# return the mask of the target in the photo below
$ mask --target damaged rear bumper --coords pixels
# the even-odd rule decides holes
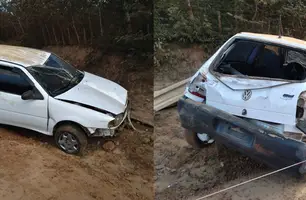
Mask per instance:
[[[241,118],[232,115],[223,111],[207,105],[193,101],[182,96],[178,103],[178,110],[182,126],[187,129],[196,132],[206,132],[218,142],[241,153],[261,162],[273,168],[281,168],[306,160],[306,144],[302,142],[277,135],[256,125],[252,124]],[[302,174],[306,173],[306,165],[304,164],[290,168],[292,172],[297,172],[298,174]]]

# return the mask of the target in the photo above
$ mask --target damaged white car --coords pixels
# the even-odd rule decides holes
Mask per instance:
[[[202,147],[206,145],[209,136],[217,142],[276,168],[284,167],[306,159],[306,111],[306,42],[289,37],[263,34],[247,33],[239,33],[230,38],[198,71],[191,79],[182,98],[178,101],[178,109],[182,126],[185,128],[185,135],[188,143],[196,147]],[[303,175],[306,171],[306,165],[302,164],[292,168],[293,171]]]
[[[129,111],[127,90],[115,83],[111,81],[83,71],[78,70],[62,59],[54,54],[40,50],[22,47],[4,45],[0,45],[0,124],[11,125],[33,130],[47,135],[54,136],[57,146],[66,153],[73,154],[81,154],[87,146],[87,138],[97,136],[102,137],[115,135],[117,130],[123,123],[127,116]]]

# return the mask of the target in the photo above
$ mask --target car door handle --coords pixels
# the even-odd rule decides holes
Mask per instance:
[[[295,96],[293,95],[287,94],[283,94],[283,97],[288,98],[293,98]]]

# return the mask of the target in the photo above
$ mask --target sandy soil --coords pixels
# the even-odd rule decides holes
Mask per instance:
[[[27,199],[31,200],[40,199],[47,199],[51,200],[60,199],[77,199],[81,200],[90,199],[113,199],[142,200],[153,199],[153,176],[154,172],[153,161],[153,129],[147,126],[136,124],[138,129],[144,131],[144,133],[138,133],[130,129],[126,128],[121,132],[121,135],[113,140],[114,142],[96,138],[90,140],[90,146],[83,157],[71,156],[62,152],[54,145],[53,138],[41,134],[26,130],[0,126],[0,158],[2,161],[0,165],[0,199]],[[102,62],[98,62],[94,65],[85,67],[86,57],[90,54],[91,50],[76,47],[70,48],[48,48],[75,64],[79,67],[94,73],[107,77],[107,73],[102,72],[113,69],[117,76],[117,82],[121,83],[133,94],[140,94],[138,99],[152,99],[152,93],[146,92],[153,88],[152,81],[150,85],[151,75],[144,76],[144,69],[138,73],[127,68],[126,71],[132,74],[137,78],[140,74],[145,77],[132,79],[138,83],[124,82],[125,74],[121,73],[121,69],[122,65],[118,65],[118,60],[125,61],[125,59],[110,56],[108,60],[114,64],[108,65]],[[144,106],[149,106],[150,100],[138,106],[135,104],[135,111],[142,112],[136,109]],[[144,116],[148,118],[153,118],[152,112],[148,109]],[[144,62],[134,61],[139,65]],[[143,93],[139,91],[146,89]],[[139,82],[145,79],[145,82]]]
[[[0,158],[2,161],[0,165],[0,199],[27,199],[31,200],[38,199],[106,199],[153,199],[152,188],[152,179],[151,160],[153,156],[151,144],[152,146],[152,141],[149,130],[146,134],[139,134],[130,130],[126,129],[121,136],[115,139],[116,144],[111,149],[103,150],[101,145],[106,141],[100,140],[93,140],[85,156],[81,157],[67,155],[55,147],[51,137],[46,136],[26,130],[9,127],[0,129],[1,136],[0,145]],[[96,143],[100,141],[99,145]]]

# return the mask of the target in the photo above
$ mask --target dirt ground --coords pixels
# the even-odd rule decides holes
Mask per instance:
[[[196,150],[189,146],[185,140],[183,134],[183,128],[181,128],[176,107],[172,107],[155,113],[155,126],[154,130],[155,136],[154,150],[155,178],[156,199],[196,199],[225,188],[264,174],[273,170],[233,151],[222,152],[218,151],[215,143],[201,150]],[[276,174],[230,190],[206,199],[218,200],[216,199],[229,200],[264,200],[268,199],[275,200],[302,200],[306,199],[306,185],[305,181],[301,181],[285,173],[281,172]],[[188,59],[184,64],[175,65],[178,74],[182,74],[185,69],[187,75],[198,68],[204,60],[197,60],[204,54],[201,50],[197,48],[193,57],[189,55],[191,62],[188,58],[188,54],[182,59]],[[159,89],[164,85],[170,85],[185,78],[183,75],[177,77],[177,79],[167,77],[167,73],[168,67],[163,74],[161,71],[155,74],[155,81],[161,81],[155,83],[155,89]],[[181,56],[180,52],[187,52],[193,54],[193,50],[191,48],[178,50],[176,55]],[[190,69],[185,63],[200,63],[197,68],[194,64]]]
[[[2,161],[0,165],[0,199],[27,199],[31,200],[40,199],[47,199],[51,200],[62,199],[77,199],[81,200],[90,199],[113,199],[142,200],[153,199],[153,176],[154,172],[153,163],[153,127],[135,123],[137,127],[143,133],[138,133],[127,127],[122,131],[120,136],[114,139],[113,142],[101,139],[91,139],[89,147],[85,155],[81,157],[68,155],[62,152],[54,145],[53,138],[27,130],[10,127],[0,126],[0,158]],[[147,82],[138,82],[138,87],[126,81],[119,79],[128,90],[133,94],[141,94],[138,99],[152,99],[148,92],[140,93],[140,91],[147,87],[152,89],[152,85],[147,85],[150,80],[148,77],[142,77]],[[85,58],[90,50],[79,49],[76,47],[64,49],[56,48],[69,55],[73,62],[79,62],[78,68],[81,68],[84,64]],[[103,62],[98,62],[93,66],[89,66],[89,70],[105,77],[107,77],[104,71],[111,66],[105,66]],[[134,111],[140,113],[144,106],[149,106],[152,100],[138,106],[136,102]],[[128,69],[126,71],[135,76],[144,75],[143,70],[139,70],[139,74]],[[154,117],[148,109],[145,116],[148,120]],[[58,51],[54,47],[56,53],[61,56],[64,54]],[[118,58],[108,57],[110,62]],[[113,69],[118,66],[116,62],[112,65]],[[117,76],[121,70],[117,68]],[[126,59],[121,59],[122,63]]]

